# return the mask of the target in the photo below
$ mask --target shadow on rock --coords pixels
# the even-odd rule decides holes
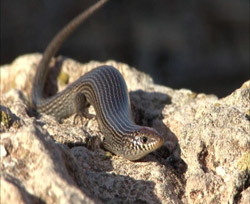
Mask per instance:
[[[131,106],[134,119],[136,123],[140,125],[152,127],[156,129],[165,139],[165,144],[160,148],[152,153],[157,156],[159,161],[164,164],[172,166],[178,173],[182,174],[187,171],[187,166],[185,162],[180,157],[181,150],[179,144],[178,139],[174,133],[163,123],[163,117],[162,112],[165,106],[171,104],[171,97],[165,93],[155,92],[148,92],[140,90],[130,92]]]

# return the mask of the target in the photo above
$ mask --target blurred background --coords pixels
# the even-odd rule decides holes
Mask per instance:
[[[202,92],[208,94],[214,94],[220,97],[226,96],[241,86],[243,82],[249,79],[249,0],[192,0],[188,1],[156,0],[112,0],[86,22],[72,35],[68,39],[57,54],[72,58],[84,63],[93,60],[105,61],[111,59],[125,63],[151,75],[156,83],[178,89],[187,88],[197,92]],[[79,13],[95,2],[94,0],[21,0],[1,0],[1,64],[11,63],[17,56],[29,53],[42,52],[55,34],[68,22]]]

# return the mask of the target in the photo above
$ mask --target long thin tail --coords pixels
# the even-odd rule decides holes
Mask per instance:
[[[71,21],[61,30],[57,33],[57,34],[51,41],[44,52],[43,56],[38,66],[35,77],[34,78],[32,89],[32,105],[35,110],[36,108],[37,102],[41,100],[43,96],[44,83],[47,76],[48,70],[48,66],[51,60],[51,59],[56,53],[61,46],[62,44],[69,35],[74,32],[77,27],[81,24],[96,11],[104,5],[108,0],[100,0],[92,6],[78,15]]]

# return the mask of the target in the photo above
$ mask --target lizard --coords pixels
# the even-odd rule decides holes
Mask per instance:
[[[97,10],[103,6],[109,0],[99,0],[98,2],[78,15],[71,21],[54,37],[45,50],[41,60],[38,65],[32,85],[31,98],[32,109],[41,114],[46,114],[54,116],[58,120],[68,117],[72,115],[88,118],[90,118],[86,111],[90,104],[94,107],[99,128],[104,135],[103,144],[104,148],[113,153],[131,161],[139,159],[163,145],[165,139],[155,129],[138,125],[134,123],[131,113],[130,100],[126,83],[122,75],[115,67],[106,65],[100,66],[95,68],[91,71],[82,76],[77,80],[69,85],[62,91],[57,93],[53,96],[47,98],[43,96],[43,91],[49,68],[49,63],[67,37],[82,23]]]

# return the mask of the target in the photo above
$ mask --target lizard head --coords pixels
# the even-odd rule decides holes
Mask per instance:
[[[147,127],[140,127],[136,130],[131,134],[133,135],[127,136],[125,140],[126,144],[123,145],[123,157],[129,160],[137,160],[143,157],[149,153],[157,149],[163,145],[164,141],[164,139],[155,129]]]

